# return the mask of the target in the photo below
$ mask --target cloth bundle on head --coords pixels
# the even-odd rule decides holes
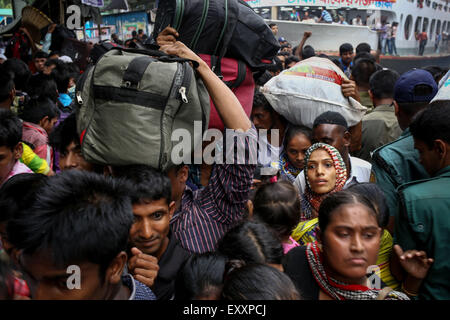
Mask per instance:
[[[301,220],[303,221],[312,219],[312,211],[313,207],[318,212],[321,202],[330,194],[342,190],[347,180],[347,169],[344,161],[338,150],[328,144],[320,143],[316,143],[307,150],[305,157],[305,167],[304,172],[306,184],[306,188],[301,200],[302,209]],[[336,172],[336,183],[332,191],[325,194],[316,194],[311,188],[307,173],[309,161],[312,153],[318,149],[324,149],[330,156],[334,164]]]

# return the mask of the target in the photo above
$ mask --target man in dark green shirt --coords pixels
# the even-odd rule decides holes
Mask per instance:
[[[420,155],[420,162],[432,178],[412,182],[402,185],[398,189],[401,209],[398,218],[395,222],[395,242],[401,246],[404,251],[413,249],[425,251],[428,257],[434,259],[434,261],[417,293],[419,299],[450,299],[450,151],[450,101],[441,101],[433,104],[418,116],[410,126],[410,130],[414,140],[414,145]]]
[[[396,190],[401,184],[430,177],[420,164],[418,152],[414,148],[414,142],[409,130],[409,126],[414,116],[420,111],[426,108],[438,91],[437,85],[432,76],[428,71],[418,69],[414,69],[405,73],[397,80],[394,90],[394,102],[395,112],[400,128],[404,130],[401,136],[395,141],[379,148],[375,150],[372,156],[372,181],[374,180],[384,192],[386,197],[390,218],[387,229],[393,234],[394,221],[398,211],[398,196]]]

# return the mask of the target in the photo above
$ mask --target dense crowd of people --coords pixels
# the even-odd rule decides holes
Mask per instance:
[[[379,53],[363,42],[355,48],[346,42],[339,47],[339,58],[317,53],[305,43],[312,33],[305,33],[299,45],[294,48],[280,37],[281,49],[268,69],[254,74],[255,90],[251,115],[247,115],[233,92],[198,55],[176,39],[176,31],[168,28],[156,39],[161,51],[199,63],[195,73],[202,79],[225,127],[245,135],[245,163],[179,164],[162,171],[143,164],[105,166],[88,162],[83,155],[77,119],[77,82],[84,71],[68,57],[53,51],[37,50],[30,61],[9,57],[0,66],[0,299],[235,300],[269,300],[450,299],[450,261],[447,256],[450,240],[450,104],[448,100],[433,101],[448,70],[432,66],[400,74],[379,64]],[[312,128],[297,124],[277,112],[260,90],[269,80],[302,61],[315,56],[331,60],[349,77],[341,84],[343,96],[354,98],[368,109],[357,130],[351,126],[342,114],[328,110],[315,118]],[[257,150],[258,164],[250,162],[255,150],[249,147],[262,129],[269,130],[265,140],[268,150]],[[145,42],[145,35],[137,34],[124,44],[114,35],[112,40],[117,45]],[[68,268],[76,266],[80,272],[77,291],[69,285],[73,279]],[[267,152],[280,155],[275,163],[267,156]]]

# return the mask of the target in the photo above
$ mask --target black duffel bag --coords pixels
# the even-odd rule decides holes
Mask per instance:
[[[263,68],[271,64],[280,47],[272,32],[263,19],[257,14],[243,0],[168,0],[160,1],[157,12],[154,30],[152,39],[156,41],[158,34],[170,25],[176,29],[180,35],[178,40],[184,43],[196,53],[209,55],[221,57],[229,57],[244,61],[252,70]]]

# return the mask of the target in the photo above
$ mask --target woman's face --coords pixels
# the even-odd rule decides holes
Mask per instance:
[[[333,161],[330,155],[326,150],[319,148],[312,152],[307,165],[306,171],[309,183],[311,187],[312,191],[318,194],[324,194],[329,192],[333,190],[336,184],[336,172]]]
[[[365,278],[368,271],[368,267],[376,264],[379,249],[381,233],[382,229],[378,225],[375,214],[368,208],[360,203],[355,204],[349,204],[340,206],[331,213],[330,221],[326,228],[321,234],[321,238],[325,267],[328,274],[335,279],[346,283],[359,284],[364,284]]]
[[[292,138],[290,140],[286,146],[286,153],[288,157],[290,163],[298,169],[303,170],[304,168],[304,164],[305,154],[307,150],[311,145],[311,141],[303,134],[299,133],[301,134],[297,134]]]

